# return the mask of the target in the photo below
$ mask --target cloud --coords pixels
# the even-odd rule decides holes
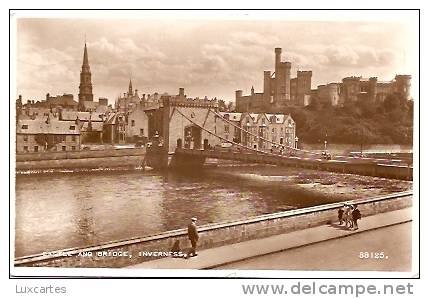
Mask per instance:
[[[313,86],[333,81],[340,81],[342,77],[349,75],[372,75],[389,80],[404,67],[411,69],[411,65],[402,65],[399,58],[407,52],[407,44],[403,43],[401,34],[392,34],[392,24],[360,24],[343,22],[339,25],[333,22],[306,22],[264,21],[257,22],[197,21],[158,22],[109,20],[73,21],[42,19],[34,19],[18,25],[18,60],[17,89],[26,98],[41,98],[48,92],[53,94],[72,93],[77,97],[83,50],[83,32],[88,32],[88,47],[95,97],[108,97],[112,103],[119,94],[127,91],[129,77],[133,79],[133,84],[141,93],[166,92],[176,95],[179,87],[185,87],[188,96],[205,96],[232,99],[237,88],[249,92],[252,84],[258,92],[262,89],[264,69],[274,71],[274,47],[283,47],[283,60],[292,62],[292,77],[297,69],[313,70]]]

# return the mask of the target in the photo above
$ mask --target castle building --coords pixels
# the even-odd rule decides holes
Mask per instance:
[[[275,48],[275,71],[272,75],[271,71],[264,71],[263,87],[264,89],[262,93],[256,93],[252,85],[250,95],[243,96],[243,90],[238,90],[235,92],[236,112],[265,113],[276,113],[290,106],[307,106],[312,102],[317,102],[326,106],[334,106],[363,101],[373,104],[383,102],[388,95],[397,94],[405,100],[410,100],[411,79],[411,75],[396,75],[394,79],[390,81],[379,81],[377,77],[363,78],[359,76],[352,76],[343,78],[341,82],[333,82],[323,85],[319,85],[316,90],[311,88],[312,81],[312,71],[303,71],[298,70],[295,78],[290,77],[291,62],[281,62],[282,48]]]
[[[330,83],[326,85],[319,85],[316,91],[315,89],[310,100],[317,100],[319,103],[332,106],[341,105],[362,101],[372,104],[383,102],[388,95],[395,93],[405,100],[410,100],[411,76],[409,75],[396,75],[394,79],[390,81],[379,81],[377,77],[365,78],[354,76],[343,78],[341,83]]]
[[[252,86],[251,95],[243,96],[243,90],[237,90],[235,94],[236,96],[236,107],[237,111],[268,112],[275,112],[282,108],[292,105],[305,105],[309,100],[311,89],[311,83],[312,71],[297,71],[297,77],[291,79],[291,62],[285,61],[284,63],[281,58],[282,50],[281,48],[275,48],[275,70],[272,74],[271,71],[264,71],[263,86],[264,89],[262,93],[256,93]]]
[[[91,79],[91,73],[89,63],[86,43],[85,42],[84,51],[82,69],[80,73],[80,81],[78,98],[79,102],[79,106],[78,107],[80,111],[84,111],[85,109],[85,102],[93,102],[92,84]]]
[[[291,102],[296,105],[302,106],[306,106],[310,103],[311,91],[311,87],[312,71],[297,71],[297,77],[290,80],[291,92]]]

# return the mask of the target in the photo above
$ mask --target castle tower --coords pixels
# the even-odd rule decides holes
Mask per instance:
[[[79,110],[83,110],[84,108],[84,102],[87,101],[93,101],[92,85],[91,78],[91,74],[88,57],[86,42],[85,41],[83,60],[82,68],[80,74],[80,81],[78,98],[79,102]]]
[[[274,101],[277,106],[282,106],[286,105],[286,103],[290,101],[290,80],[291,62],[281,62],[281,58],[282,48],[275,48],[275,80]]]
[[[396,75],[395,78],[395,91],[399,93],[405,100],[410,100],[411,98],[410,90],[411,88],[411,75]]]
[[[269,106],[272,94],[271,85],[271,71],[264,71],[264,87],[263,96],[264,106]]]
[[[276,102],[278,101],[280,97],[281,81],[280,69],[281,65],[281,58],[282,48],[275,48],[275,83],[274,98]]]
[[[312,71],[297,71],[297,75],[296,82],[297,86],[296,87],[296,103],[301,106],[305,106],[305,99],[306,95],[310,95],[311,93],[311,87]]]

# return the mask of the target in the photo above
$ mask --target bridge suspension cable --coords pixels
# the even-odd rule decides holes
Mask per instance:
[[[249,147],[226,139],[214,133],[202,126],[195,122],[185,115],[178,109],[174,110],[176,111],[183,117],[193,124],[197,126],[208,133],[226,142],[231,143],[239,147],[245,148],[245,149],[253,151],[259,153],[272,156],[282,156],[276,154],[263,151]]]
[[[271,141],[260,136],[252,133],[246,130],[232,122],[227,119],[225,119],[222,115],[211,109],[208,110],[220,118],[224,121],[228,123],[246,133],[266,142],[276,145],[276,146],[288,148],[293,150],[301,152],[310,154],[311,155],[315,155],[318,154],[311,151],[300,149],[290,146]],[[227,141],[230,142],[232,141]]]

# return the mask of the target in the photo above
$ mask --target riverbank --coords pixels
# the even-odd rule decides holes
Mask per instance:
[[[343,144],[327,143],[327,150],[335,155],[347,155],[352,152],[375,153],[395,154],[396,153],[413,153],[413,145],[391,144],[373,144],[369,145],[349,144]],[[324,142],[317,144],[308,144],[304,143],[300,144],[299,148],[301,149],[313,151],[324,151]]]
[[[127,168],[131,169],[144,167],[146,152],[145,148],[126,148],[120,149],[112,148],[114,149],[91,150],[51,152],[21,153],[16,155],[16,172],[32,172],[37,173],[44,170],[52,171],[59,170],[101,169]]]

